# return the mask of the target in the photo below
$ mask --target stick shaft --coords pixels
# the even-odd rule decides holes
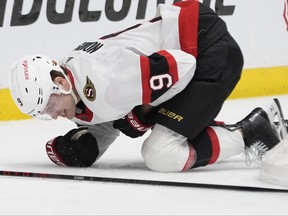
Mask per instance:
[[[149,180],[139,179],[119,178],[107,177],[85,176],[71,175],[42,173],[28,172],[6,171],[0,170],[0,176],[21,177],[27,177],[47,179],[55,179],[72,180],[83,181],[106,182],[114,183],[131,184],[153,185],[164,186],[183,187],[192,188],[200,188],[211,189],[232,190],[256,192],[282,192],[288,193],[288,188],[287,190],[283,189],[272,188],[256,187],[250,186],[230,185],[226,185],[212,184],[184,182],[165,181]]]

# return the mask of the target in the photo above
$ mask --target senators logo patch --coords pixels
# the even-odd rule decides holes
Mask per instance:
[[[96,90],[94,85],[91,80],[90,80],[88,76],[86,76],[86,85],[84,87],[83,92],[86,98],[90,101],[94,101],[96,97]]]

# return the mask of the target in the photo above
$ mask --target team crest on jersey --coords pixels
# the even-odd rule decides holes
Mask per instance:
[[[91,80],[90,80],[88,76],[86,76],[86,85],[84,87],[83,92],[86,98],[90,101],[94,101],[96,97],[96,90],[94,85]]]

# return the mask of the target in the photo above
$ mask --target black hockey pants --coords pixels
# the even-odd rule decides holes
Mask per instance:
[[[159,106],[159,109],[155,119],[155,122],[160,124],[193,140],[204,128],[210,125],[215,125],[214,119],[218,114],[224,102],[231,93],[240,79],[243,65],[243,58],[242,53],[238,45],[228,32],[211,46],[197,56],[197,66],[194,77],[185,89],[180,93]]]

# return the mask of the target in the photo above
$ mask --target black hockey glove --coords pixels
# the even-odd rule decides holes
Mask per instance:
[[[98,155],[99,155],[99,151],[96,138],[90,133],[89,133],[87,128],[76,128],[78,129],[73,129],[63,136],[59,136],[53,139],[49,140],[46,144],[46,152],[51,161],[58,165],[62,166],[81,167],[88,167],[92,165],[96,160]]]
[[[136,106],[133,110],[129,112],[126,116],[118,120],[114,121],[113,126],[114,128],[118,129],[124,134],[132,138],[136,138],[143,135],[144,133],[154,126],[154,123],[151,117],[147,118],[144,118],[144,117],[141,110],[141,106]]]

